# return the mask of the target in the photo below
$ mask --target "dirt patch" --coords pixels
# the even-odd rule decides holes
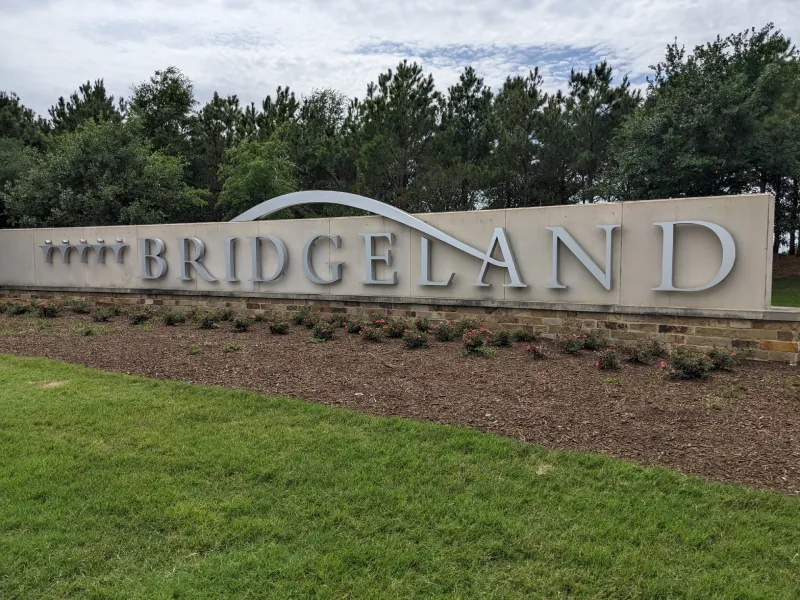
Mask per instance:
[[[660,368],[626,365],[618,372],[598,371],[592,353],[567,357],[545,343],[550,358],[534,362],[519,343],[500,350],[497,358],[465,357],[459,343],[433,343],[430,349],[410,351],[397,339],[374,345],[342,332],[330,343],[308,344],[309,331],[295,326],[287,336],[270,335],[262,323],[246,333],[234,333],[224,322],[219,330],[205,331],[188,324],[176,327],[157,326],[137,331],[122,318],[114,320],[115,329],[103,335],[83,337],[68,319],[57,319],[49,330],[36,331],[30,320],[2,316],[1,331],[25,328],[25,332],[0,334],[0,352],[54,358],[106,370],[285,395],[380,415],[392,415],[473,427],[552,448],[595,451],[648,464],[658,464],[721,481],[734,482],[800,495],[800,390],[797,367],[773,363],[747,363],[732,373],[719,373],[702,382],[666,381]],[[232,341],[242,346],[239,351],[230,351]]]
[[[800,257],[784,255],[773,255],[773,277],[777,278],[800,277]]]
[[[52,389],[62,387],[68,385],[69,381],[51,381],[49,382],[27,382],[31,385],[33,385],[42,389]]]

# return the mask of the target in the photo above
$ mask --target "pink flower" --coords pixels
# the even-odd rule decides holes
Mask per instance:
[[[526,347],[526,351],[530,351],[531,350],[531,346],[529,345],[527,346]]]
[[[736,356],[737,354],[736,352],[732,352],[731,355],[732,356]]]
[[[660,364],[660,368],[664,369],[665,367],[666,369],[666,364],[663,360]]]
[[[599,367],[600,365],[599,361],[598,363],[597,361],[595,364],[596,367]]]
[[[587,334],[583,334],[582,337],[582,338],[586,338],[588,337]]]

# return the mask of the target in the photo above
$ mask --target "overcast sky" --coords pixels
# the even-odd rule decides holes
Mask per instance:
[[[194,81],[198,100],[206,101],[215,89],[224,95],[236,93],[243,102],[259,102],[278,85],[287,85],[301,94],[329,86],[362,98],[367,83],[404,58],[420,61],[433,74],[440,90],[453,83],[466,65],[472,64],[491,86],[497,86],[510,74],[524,73],[538,65],[550,90],[562,85],[572,66],[583,70],[606,57],[619,75],[628,74],[634,82],[643,82],[649,66],[663,58],[664,48],[675,37],[687,47],[753,26],[759,27],[771,21],[794,40],[800,39],[800,0],[342,0],[0,0],[0,90],[15,91],[27,105],[43,115],[59,96],[71,93],[81,82],[102,77],[112,94],[128,96],[131,85],[147,79],[156,69],[176,65]]]

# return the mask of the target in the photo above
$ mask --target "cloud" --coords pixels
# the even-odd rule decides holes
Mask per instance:
[[[2,0],[0,7],[0,88],[16,91],[27,105],[42,113],[61,95],[68,95],[84,81],[104,77],[107,87],[117,96],[130,94],[130,86],[148,78],[157,69],[177,65],[195,82],[199,101],[206,101],[216,89],[223,94],[237,94],[243,102],[259,102],[279,85],[288,85],[301,94],[322,87],[338,88],[349,95],[363,97],[367,83],[404,58],[420,61],[442,89],[455,82],[465,66],[471,63],[490,85],[499,86],[508,75],[522,74],[538,65],[550,90],[562,86],[571,68],[585,69],[606,58],[620,76],[626,74],[639,83],[675,37],[689,48],[716,37],[774,21],[789,37],[800,38],[800,4],[795,0],[592,0],[505,0],[443,0],[379,2],[372,0],[297,0],[293,2],[243,0],[63,0]]]

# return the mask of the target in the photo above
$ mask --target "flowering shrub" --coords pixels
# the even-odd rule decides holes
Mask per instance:
[[[620,350],[627,360],[634,363],[648,365],[658,358],[666,358],[667,353],[662,344],[653,338],[647,338],[628,345],[622,346]]]
[[[208,329],[206,330],[216,329],[220,326],[218,324],[221,319],[219,312],[207,312],[198,316],[198,321],[200,329]]]
[[[365,326],[363,322],[357,319],[354,319],[347,322],[343,323],[343,327],[348,333],[355,334],[359,334]]]
[[[499,347],[507,347],[511,345],[512,339],[511,333],[507,330],[501,330],[494,333],[490,342],[492,346]]]
[[[618,370],[621,365],[619,356],[615,350],[603,350],[598,355],[595,366],[602,370]]]
[[[14,316],[23,315],[28,313],[32,311],[32,306],[30,301],[13,301],[7,304],[6,312],[10,316]]]
[[[449,323],[445,321],[435,324],[431,327],[431,332],[438,342],[450,342],[456,339],[458,334],[455,328]]]
[[[311,318],[311,314],[308,310],[304,310],[293,313],[291,317],[292,322],[296,325],[304,325],[307,319]]]
[[[268,325],[270,333],[282,335],[288,333],[289,329],[289,322],[285,321],[276,320],[269,323]]]
[[[75,314],[90,314],[90,309],[88,303],[82,300],[76,300],[69,301],[68,309]]]
[[[462,335],[462,341],[466,351],[469,354],[482,354],[487,355],[492,353],[487,353],[485,349],[489,348],[493,337],[493,331],[483,328],[469,330]]]
[[[271,313],[263,312],[254,315],[253,321],[259,323],[268,323],[276,319]]]
[[[608,347],[608,343],[607,339],[601,336],[598,330],[592,330],[581,334],[583,341],[583,348],[587,350],[600,350]]]
[[[386,333],[388,337],[393,338],[401,338],[404,334],[410,330],[409,324],[406,320],[402,319],[398,319],[394,320],[390,320],[386,325]]]
[[[740,357],[736,351],[731,351],[725,348],[714,347],[708,352],[708,356],[712,363],[712,370],[731,370],[739,364]]]
[[[149,321],[152,316],[152,313],[146,310],[142,310],[134,313],[130,316],[131,324],[135,326],[141,325]]]
[[[511,332],[512,339],[515,341],[528,343],[536,341],[538,337],[535,331],[531,329],[518,329]]]
[[[335,327],[342,327],[344,323],[348,321],[348,316],[343,313],[332,313],[326,321]]]
[[[40,301],[36,306],[37,316],[41,318],[54,318],[58,317],[59,313],[58,307],[55,303],[44,301]]]
[[[588,334],[581,334],[574,333],[570,334],[565,334],[558,338],[557,343],[562,352],[573,355],[581,354],[579,353],[584,347],[584,337]]]
[[[480,320],[467,318],[460,321],[456,323],[455,327],[459,335],[462,335],[468,332],[473,330],[477,330],[481,328],[481,324]]]
[[[238,332],[244,332],[248,331],[250,327],[255,321],[255,316],[249,316],[238,314],[231,320],[231,324],[234,330]]]
[[[424,317],[417,317],[414,322],[414,326],[418,331],[428,333],[430,332],[431,327],[428,319]]]
[[[416,331],[408,331],[403,336],[403,340],[407,348],[411,349],[428,348],[429,346],[429,338],[428,333]]]
[[[532,358],[539,360],[540,359],[545,359],[546,355],[542,346],[540,345],[535,345],[531,344],[531,345],[526,346],[526,350]]]
[[[164,324],[170,326],[174,326],[185,323],[187,319],[186,313],[181,310],[169,310],[162,313],[161,318]]]
[[[335,333],[335,329],[329,324],[320,320],[313,328],[313,339],[323,341],[328,341],[334,338]]]
[[[383,339],[384,331],[382,327],[369,326],[361,329],[360,334],[364,340],[372,342],[379,342]]]
[[[697,348],[692,348],[681,345],[672,350],[669,356],[669,369],[668,374],[672,377],[678,379],[700,379],[706,377],[713,367],[713,362],[705,352]],[[668,365],[664,364],[665,369]]]

